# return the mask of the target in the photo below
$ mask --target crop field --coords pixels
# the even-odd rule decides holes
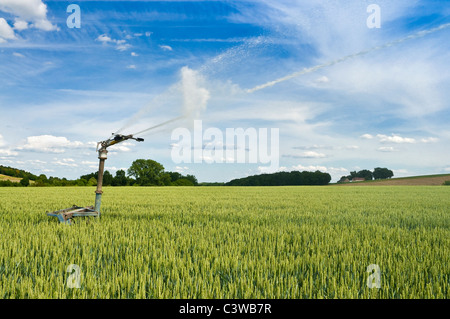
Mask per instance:
[[[95,195],[92,187],[52,188],[0,188],[0,298],[287,298],[450,298],[450,187],[402,186],[329,187],[105,187],[102,202],[102,218],[76,219],[73,225],[60,224],[56,218],[46,216],[45,212],[69,207],[75,204],[81,206],[93,205]],[[379,287],[368,288],[368,265],[378,265]],[[68,285],[68,277],[74,275],[66,271],[70,265],[77,265],[80,288]]]
[[[20,182],[21,178],[8,176],[6,175],[0,174],[0,181],[8,180],[14,182]]]

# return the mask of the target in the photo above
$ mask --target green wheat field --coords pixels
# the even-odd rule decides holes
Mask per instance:
[[[67,208],[73,205],[86,206],[94,204],[94,188],[84,187],[60,188],[0,188],[0,298],[263,298],[270,299],[311,298],[450,298],[450,188],[443,186],[392,186],[342,187],[105,187],[103,196],[101,219],[75,219],[73,225],[60,224],[56,218],[47,216],[44,212]],[[368,288],[368,265],[379,265],[380,288]],[[71,288],[68,282],[71,273],[66,270],[73,264],[78,266],[80,288]]]

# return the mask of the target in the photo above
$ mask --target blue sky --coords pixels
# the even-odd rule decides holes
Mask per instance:
[[[421,174],[450,173],[450,70],[450,26],[450,3],[446,1],[377,0],[337,1],[82,1],[0,0],[0,164],[25,169],[36,174],[73,178],[97,170],[96,143],[125,125],[124,133],[134,133],[183,114],[184,85],[198,93],[208,93],[200,112],[191,113],[189,118],[145,135],[145,143],[125,143],[111,151],[105,166],[113,173],[118,169],[128,168],[134,159],[150,158],[162,163],[167,170],[196,175],[200,181],[223,181],[273,170],[263,163],[249,164],[175,163],[170,155],[174,144],[170,133],[177,127],[192,128],[192,119],[202,119],[204,128],[279,128],[279,170],[319,170],[329,172],[335,181],[354,170],[389,167],[397,177]],[[443,25],[440,30],[289,79],[252,93],[246,90],[291,74]],[[67,5],[74,3],[81,7],[81,28],[67,28]],[[381,8],[381,28],[367,28],[368,6],[374,3]],[[195,83],[185,82],[186,69]]]

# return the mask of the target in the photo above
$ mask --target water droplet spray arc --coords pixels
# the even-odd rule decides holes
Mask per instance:
[[[182,115],[160,123],[138,132],[132,135],[137,135],[152,132],[157,129],[164,127],[180,120],[197,116],[206,109],[207,103],[210,97],[209,91],[200,85],[204,80],[199,72],[193,70],[185,66],[181,70],[181,81],[166,92],[155,99],[156,104],[157,103],[175,92],[172,90],[181,90],[183,97],[183,106]],[[331,61],[298,71],[266,83],[265,83],[243,91],[248,94],[271,87],[277,84],[300,76],[306,74],[314,72],[327,67],[333,66],[351,59],[367,55],[376,51],[382,50],[402,43],[411,40],[421,38],[433,33],[450,27],[450,23],[446,23],[430,29],[417,32],[406,37],[385,43],[385,44],[345,56],[335,60]],[[117,133],[134,124],[142,114],[147,112],[150,107],[145,107],[139,111],[136,115],[129,120],[126,125],[116,132]]]

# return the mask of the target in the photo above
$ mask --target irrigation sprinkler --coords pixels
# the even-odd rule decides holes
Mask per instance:
[[[100,218],[101,214],[100,210],[101,206],[101,202],[103,181],[104,168],[105,162],[108,153],[107,148],[111,146],[127,140],[131,139],[135,140],[139,142],[143,142],[145,140],[142,138],[136,138],[131,135],[127,135],[113,134],[113,136],[107,140],[103,141],[97,143],[97,147],[96,151],[98,152],[99,165],[98,176],[95,201],[95,206],[80,207],[74,204],[72,207],[52,212],[47,212],[47,216],[57,217],[60,222],[68,224],[71,224],[74,217],[87,217],[92,216]]]

